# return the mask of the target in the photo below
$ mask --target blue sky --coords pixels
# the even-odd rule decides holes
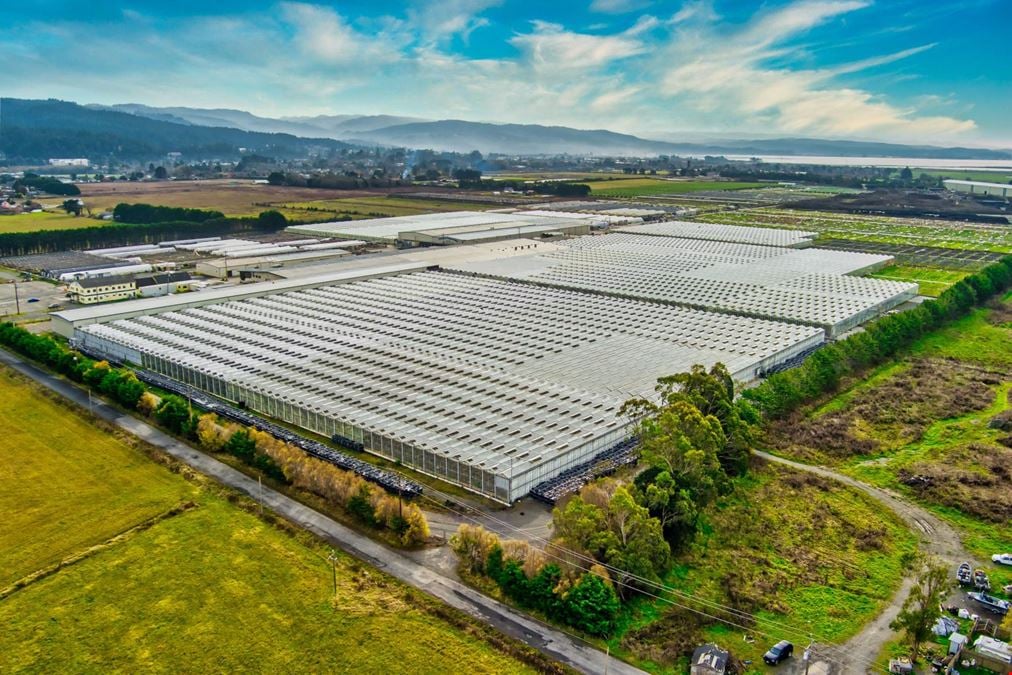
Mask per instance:
[[[1010,76],[1012,1],[836,0],[771,0],[764,2],[625,0],[443,0],[436,2],[253,2],[193,0],[146,2],[24,0],[0,5],[0,93],[7,96],[63,99],[88,102],[237,108],[268,116],[361,113],[607,128],[657,138],[671,138],[687,132],[748,136],[806,136],[1012,147],[1012,80]]]

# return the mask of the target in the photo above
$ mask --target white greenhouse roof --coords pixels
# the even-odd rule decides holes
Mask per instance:
[[[684,221],[668,221],[623,227],[620,231],[646,235],[699,239],[726,242],[733,242],[782,247],[794,247],[810,245],[818,233],[813,231],[806,231],[718,224]]]
[[[839,334],[916,295],[917,284],[849,276],[890,262],[888,256],[810,248],[798,249],[740,243],[622,233],[562,240],[559,251],[499,261],[472,262],[452,266],[459,271],[666,302],[693,307],[821,326],[832,334]]]
[[[424,271],[295,290],[80,327],[77,336],[93,347],[133,350],[342,421],[492,471],[521,473],[546,460],[584,451],[595,440],[615,435],[627,423],[615,413],[629,395],[649,395],[658,377],[722,361],[743,380],[822,343],[824,332],[817,328],[440,271]]]

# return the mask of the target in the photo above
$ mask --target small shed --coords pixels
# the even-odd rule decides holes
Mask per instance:
[[[966,645],[968,641],[968,637],[957,632],[954,632],[949,635],[949,642],[948,653],[949,655],[958,654]]]
[[[693,653],[690,666],[690,675],[724,675],[726,672],[730,656],[729,652],[724,650],[713,644],[707,644],[696,648]]]

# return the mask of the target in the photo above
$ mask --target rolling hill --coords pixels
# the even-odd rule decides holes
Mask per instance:
[[[185,159],[236,159],[244,153],[259,153],[275,157],[300,157],[319,151],[348,147],[346,143],[330,138],[303,138],[291,134],[256,132],[227,127],[198,125],[169,117],[159,119],[113,110],[91,108],[59,100],[32,100],[5,98],[0,100],[0,149],[11,163],[39,163],[53,157],[72,157],[134,159],[146,160],[179,151]]]

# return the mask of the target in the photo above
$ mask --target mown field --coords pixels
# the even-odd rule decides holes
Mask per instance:
[[[147,458],[124,438],[96,431],[89,421],[46,398],[36,396],[34,388],[12,375],[7,369],[0,369],[0,427],[5,431],[0,446],[0,513],[0,539],[4,562],[0,567],[0,589],[27,575],[58,562],[65,557],[102,542],[146,520],[163,513],[195,494],[193,488]]]
[[[110,222],[81,216],[75,217],[64,212],[46,211],[39,213],[29,213],[0,216],[0,234],[70,229],[99,226]]]
[[[723,181],[681,180],[665,180],[653,178],[639,177],[635,178],[620,178],[612,180],[594,181],[584,182],[591,188],[593,197],[625,197],[652,196],[670,194],[682,194],[703,191],[747,189],[761,187],[762,183],[754,183]]]
[[[269,524],[237,505],[230,494],[201,478],[186,479],[157,463],[125,439],[116,439],[6,371],[0,374],[0,418],[5,434],[0,461],[4,489],[0,501],[5,516],[0,525],[0,564],[5,578],[0,587],[68,556],[85,553],[78,561],[11,592],[0,603],[0,651],[5,670],[34,672],[187,671],[334,672],[448,672],[466,663],[472,672],[507,673],[531,672],[529,668],[482,641],[480,628],[441,609],[428,598],[341,554],[336,562],[338,593],[334,595],[329,549],[307,535]],[[184,499],[188,508],[110,542],[111,537],[166,511]]]
[[[916,547],[915,537],[897,520],[860,492],[815,476],[776,465],[764,465],[736,481],[736,491],[703,514],[703,526],[689,550],[680,556],[666,582],[677,590],[757,616],[757,623],[739,628],[708,620],[669,603],[647,598],[634,601],[627,606],[619,633],[611,639],[612,650],[634,658],[654,673],[684,673],[678,655],[704,641],[714,641],[731,649],[736,657],[760,663],[763,651],[780,638],[804,643],[811,634],[821,641],[841,642],[860,630],[892,596]],[[673,597],[675,601],[744,625],[749,623],[722,611]],[[756,639],[750,643],[743,638],[746,634]]]
[[[1012,550],[1012,324],[1012,293],[1002,300],[920,340],[900,358],[848,386],[832,398],[775,426],[767,441],[776,452],[807,461],[833,465],[860,480],[901,492],[926,506],[961,531],[966,548],[982,561],[989,561],[991,554]],[[1012,570],[988,564],[994,588],[1012,581]]]
[[[726,211],[700,214],[697,219],[706,222],[818,231],[822,237],[893,244],[912,244],[935,247],[1012,253],[1012,228],[993,225],[920,219],[805,211],[779,208],[758,208],[740,212]]]
[[[967,271],[937,268],[900,265],[892,265],[870,275],[872,277],[883,279],[918,283],[920,288],[920,294],[929,297],[936,297],[952,285],[968,275]]]

